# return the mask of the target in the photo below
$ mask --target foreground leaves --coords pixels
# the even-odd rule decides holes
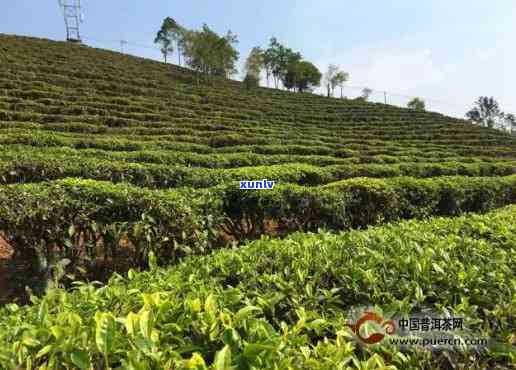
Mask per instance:
[[[514,325],[516,281],[516,207],[512,206],[489,214],[408,222],[337,235],[297,233],[284,240],[261,239],[239,250],[222,250],[205,257],[192,257],[172,268],[132,274],[130,279],[116,275],[104,288],[79,282],[72,293],[53,288],[42,299],[33,298],[33,304],[23,307],[12,304],[0,309],[0,368],[68,368],[159,369],[168,368],[197,369],[301,369],[414,369],[453,366],[463,368],[507,368],[516,360],[514,348]],[[404,353],[392,347],[360,347],[344,325],[349,308],[358,305],[377,305],[386,311],[408,313],[425,307],[466,317],[465,326],[480,336],[490,337],[497,345],[486,352],[428,352],[416,348]]]

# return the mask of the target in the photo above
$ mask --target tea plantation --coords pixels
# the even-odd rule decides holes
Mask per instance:
[[[516,369],[516,137],[439,114],[355,100],[347,100],[263,88],[247,89],[239,82],[224,80],[199,85],[191,70],[86,46],[0,34],[0,236],[12,251],[12,261],[24,261],[25,269],[6,275],[8,281],[22,280],[33,294],[26,305],[20,297],[0,306],[0,369]],[[402,348],[384,343],[372,346],[361,344],[346,325],[351,307],[371,306],[400,316],[427,310],[462,318],[470,333],[489,340],[488,348]],[[240,190],[240,181],[265,179],[277,182],[272,190]],[[89,282],[111,276],[107,283]]]

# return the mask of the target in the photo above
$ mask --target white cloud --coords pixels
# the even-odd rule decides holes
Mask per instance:
[[[357,83],[384,90],[399,91],[405,93],[409,93],[415,89],[425,85],[438,83],[444,80],[446,76],[444,68],[439,68],[433,60],[431,51],[427,49],[421,49],[407,50],[390,48],[386,49],[382,49],[371,52],[372,56],[368,58],[366,55],[359,55],[359,60],[348,67],[351,75],[356,77]]]
[[[343,53],[328,52],[315,63],[324,72],[330,63],[337,64],[344,70],[350,73],[350,81],[346,84],[351,87],[345,88],[345,95],[351,97],[359,95],[362,87],[366,86],[379,91],[388,91],[388,103],[404,106],[410,98],[396,95],[391,93],[410,96],[425,96],[424,92],[428,92],[428,87],[443,85],[456,67],[450,64],[444,65],[437,63],[431,48],[414,45],[410,42],[388,42],[377,45],[368,45]],[[384,99],[383,93],[377,93],[372,96],[373,100],[380,101]],[[455,113],[448,109],[448,113]]]
[[[388,94],[388,103],[405,106],[409,95],[425,98],[429,109],[456,116],[462,117],[479,95],[492,95],[500,99],[503,108],[506,97],[505,88],[509,78],[513,78],[503,67],[508,58],[514,58],[516,53],[499,48],[501,41],[477,48],[465,47],[461,49],[448,49],[427,43],[429,35],[415,34],[408,38],[366,45],[345,52],[332,50],[328,48],[315,63],[324,72],[330,63],[337,64],[344,70],[350,73],[350,80],[344,94],[350,97],[360,95],[359,87],[366,86],[376,90],[406,95],[407,97]],[[378,93],[372,97],[377,101],[383,101],[383,93]]]

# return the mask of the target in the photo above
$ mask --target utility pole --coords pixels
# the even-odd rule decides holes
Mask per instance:
[[[58,0],[59,5],[63,10],[64,19],[66,28],[66,39],[70,42],[81,43],[80,30],[80,25],[82,21],[81,5],[80,0]]]
[[[387,104],[387,94],[384,90],[384,104]]]

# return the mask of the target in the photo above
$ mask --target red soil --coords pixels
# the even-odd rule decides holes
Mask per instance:
[[[13,250],[11,246],[6,243],[4,239],[0,235],[0,304],[7,300],[11,297],[12,293],[9,287],[7,274],[5,268],[5,263],[11,258],[13,254]]]
[[[0,260],[5,260],[10,259],[13,253],[13,250],[11,246],[0,236]]]

